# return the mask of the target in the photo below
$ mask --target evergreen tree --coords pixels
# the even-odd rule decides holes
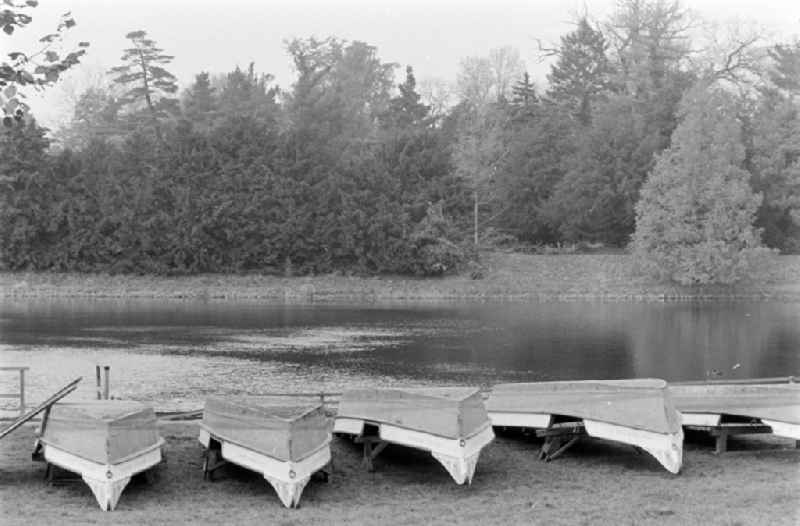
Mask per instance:
[[[212,88],[209,73],[205,72],[201,72],[195,76],[195,81],[191,87],[185,92],[183,103],[184,114],[188,120],[195,124],[202,126],[208,126],[214,116],[217,102],[214,88]]]
[[[606,56],[607,43],[602,33],[590,25],[585,17],[579,20],[577,29],[562,37],[557,62],[552,66],[547,78],[550,86],[547,93],[551,99],[566,106],[582,124],[588,124],[591,118],[592,104],[603,92],[609,89],[612,68]]]
[[[504,207],[496,212],[498,225],[521,240],[533,243],[554,243],[560,239],[548,213],[548,207],[559,182],[563,179],[568,160],[574,153],[574,122],[563,107],[544,102],[529,105],[518,111],[507,130],[508,153],[497,172],[496,188],[499,201]]]
[[[778,44],[769,49],[768,53],[773,62],[773,66],[770,70],[768,75],[771,82],[775,87],[791,97],[800,96],[800,41],[797,41],[792,44]]]
[[[517,105],[527,107],[537,102],[537,98],[534,84],[531,80],[528,72],[526,70],[522,77],[512,88],[512,93],[513,95],[512,102]]]
[[[740,124],[736,115],[736,106],[730,95],[712,87],[700,85],[687,92],[682,103],[681,121],[673,134],[671,146],[660,156],[641,193],[641,198],[636,206],[636,230],[633,237],[634,254],[644,270],[661,277],[686,285],[718,283],[728,284],[750,277],[759,256],[765,253],[760,247],[760,232],[752,225],[762,196],[753,193],[748,183],[749,175],[742,167],[745,157]]]
[[[422,122],[427,116],[429,111],[429,107],[421,103],[421,96],[416,90],[416,80],[411,66],[407,66],[406,71],[406,77],[404,82],[398,85],[399,95],[391,99],[387,111],[384,115],[382,120],[384,128],[402,128]]]
[[[37,125],[32,118],[27,117],[19,123],[7,128],[0,127],[0,262],[13,269],[33,269],[46,267],[50,257],[48,242],[61,235],[62,217],[57,205],[53,199],[54,189],[60,182],[50,174],[46,153],[50,141],[45,136],[45,129]]]
[[[635,217],[634,206],[639,198],[639,190],[655,160],[654,156],[667,144],[659,130],[627,95],[617,95],[597,105],[591,123],[574,137],[574,153],[564,160],[565,176],[558,182],[547,207],[547,214],[564,239],[572,242],[581,241],[599,242],[613,246],[625,246],[634,229]]]
[[[143,104],[159,140],[162,136],[160,121],[176,113],[178,109],[178,99],[172,95],[178,91],[176,77],[162,66],[170,63],[174,57],[163,53],[163,49],[157,47],[155,41],[148,38],[144,30],[129,32],[126,36],[132,43],[133,47],[126,49],[121,59],[125,64],[110,69],[110,73],[115,75],[114,81],[127,89],[119,99],[120,106],[132,106],[135,112]]]
[[[269,74],[260,74],[256,72],[254,63],[250,63],[246,71],[237,66],[233,71],[227,74],[219,89],[218,106],[217,112],[219,118],[248,115],[272,123],[276,120],[279,109],[276,100],[280,90],[272,84],[273,76]]]
[[[756,226],[763,229],[763,240],[767,246],[779,249],[785,253],[800,253],[800,108],[785,92],[769,91],[764,93],[749,123],[748,131],[750,138],[748,144],[747,167],[751,174],[751,186],[764,197],[757,214]]]

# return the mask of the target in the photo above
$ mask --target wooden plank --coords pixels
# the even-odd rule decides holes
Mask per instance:
[[[544,429],[538,429],[534,432],[537,437],[556,437],[561,436],[582,435],[586,434],[585,428],[582,422],[556,424]]]
[[[31,456],[32,460],[36,461],[43,460],[42,449],[42,444],[40,438],[44,435],[49,418],[50,413],[52,406],[52,404],[46,408],[42,417],[41,424],[39,429],[38,436],[34,444],[34,449]]]
[[[789,376],[785,377],[773,377],[759,378],[737,379],[729,379],[707,380],[697,381],[675,382],[670,382],[669,386],[694,385],[727,385],[732,384],[736,385],[765,384],[796,383],[799,379],[794,376]]]
[[[715,436],[720,433],[737,434],[757,434],[772,433],[772,429],[768,426],[761,424],[723,424],[715,426],[702,426],[688,425],[683,427],[686,429],[692,431],[696,431],[707,432]]]
[[[259,393],[259,397],[275,396],[288,397],[312,397],[314,398],[322,396],[327,397],[332,397],[341,396],[343,392],[297,392],[293,393],[279,392],[267,392],[265,393]]]
[[[374,471],[374,467],[373,460],[390,444],[376,436],[367,436],[361,435],[354,438],[354,443],[359,443],[363,445],[363,452],[362,465],[370,472]]]
[[[772,429],[768,426],[761,424],[757,424],[749,425],[745,424],[743,425],[723,425],[709,431],[712,435],[724,433],[729,434],[759,434],[772,433]]]
[[[198,419],[203,417],[203,409],[199,410],[188,411],[172,412],[156,412],[156,416],[161,420],[171,421],[174,420],[191,420]]]
[[[546,456],[545,461],[548,462],[556,459],[568,449],[576,443],[580,437],[578,436],[574,436],[569,440],[562,445],[554,452]]]
[[[214,448],[209,448],[204,451],[204,460],[202,468],[203,470],[204,479],[213,482],[213,472],[229,463],[221,455],[221,450]]]

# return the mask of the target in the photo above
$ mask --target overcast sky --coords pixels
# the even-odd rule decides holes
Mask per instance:
[[[543,84],[549,65],[538,60],[536,38],[547,44],[557,44],[559,36],[571,30],[575,14],[585,11],[601,20],[612,11],[616,0],[346,0],[225,0],[213,2],[208,0],[40,0],[40,6],[30,11],[35,23],[12,37],[0,37],[0,44],[16,50],[35,51],[37,39],[57,26],[59,14],[70,10],[78,25],[69,31],[64,48],[71,49],[79,40],[92,43],[81,67],[69,73],[62,85],[29,100],[39,120],[50,126],[69,112],[62,102],[65,91],[78,88],[117,63],[127,43],[123,35],[133,30],[143,29],[168,53],[176,56],[170,68],[183,87],[189,85],[198,71],[223,72],[254,62],[258,71],[274,74],[279,85],[288,89],[294,78],[284,43],[285,38],[332,35],[350,40],[361,40],[376,46],[383,61],[413,66],[418,79],[433,77],[454,81],[461,57],[486,55],[489,49],[509,45],[518,48],[535,80]],[[682,3],[706,20],[722,23],[733,21],[757,24],[782,40],[800,35],[800,0],[686,0]]]

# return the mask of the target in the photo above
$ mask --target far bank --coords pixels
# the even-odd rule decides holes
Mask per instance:
[[[754,299],[800,301],[800,255],[775,256],[754,280],[739,285],[693,288],[661,283],[637,274],[631,256],[622,254],[535,255],[493,252],[482,255],[483,277],[475,280],[468,274],[435,278],[416,279],[403,276],[362,277],[339,275],[284,277],[253,274],[241,275],[208,274],[178,277],[40,272],[0,272],[0,298],[45,298],[50,297],[105,298],[226,299],[317,302],[350,301],[525,300],[639,300],[650,301],[708,299]]]

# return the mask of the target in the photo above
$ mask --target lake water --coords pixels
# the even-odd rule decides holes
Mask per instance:
[[[87,398],[94,396],[94,364],[111,365],[112,391],[116,396],[152,401],[159,408],[196,408],[208,394],[261,394],[271,392],[336,391],[348,386],[387,385],[488,385],[501,381],[658,377],[670,381],[800,375],[800,303],[761,302],[641,303],[570,302],[365,305],[275,305],[250,303],[157,301],[0,301],[0,365],[28,365],[33,400],[39,399],[76,376],[85,377],[77,396]],[[0,391],[14,392],[17,379],[12,373],[2,372]]]

